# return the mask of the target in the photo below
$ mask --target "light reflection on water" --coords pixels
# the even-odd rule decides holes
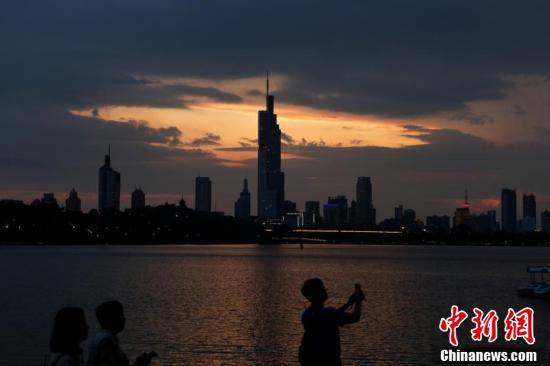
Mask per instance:
[[[0,247],[0,282],[2,289],[0,321],[0,354],[3,365],[40,365],[47,348],[48,336],[55,311],[62,306],[77,305],[85,309],[93,332],[98,328],[92,311],[99,302],[118,298],[126,307],[127,327],[121,337],[128,354],[136,355],[143,351],[156,350],[160,356],[154,365],[296,365],[298,347],[301,335],[300,315],[306,304],[299,291],[302,282],[309,277],[322,277],[329,291],[329,304],[339,305],[346,300],[356,282],[362,283],[367,299],[363,321],[342,329],[343,365],[436,365],[440,349],[448,347],[445,335],[437,331],[438,318],[448,315],[451,305],[456,304],[468,311],[475,306],[485,309],[495,308],[503,320],[507,307],[533,306],[536,312],[535,329],[539,356],[549,361],[550,301],[519,299],[514,291],[527,282],[526,265],[550,265],[550,248],[374,246],[307,246],[303,252],[293,245],[268,247],[260,246],[232,245],[228,246],[64,247]],[[466,348],[470,324],[461,327],[460,339]],[[520,341],[510,345],[526,349]]]

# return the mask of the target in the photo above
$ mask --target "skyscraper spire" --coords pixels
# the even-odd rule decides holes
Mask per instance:
[[[266,70],[266,97],[269,96],[269,70]]]
[[[109,145],[108,143],[108,150],[106,155],[105,156],[105,165],[106,167],[110,167],[111,161],[110,143]]]
[[[468,191],[469,190],[465,189],[464,207],[467,208],[469,207],[468,196]]]

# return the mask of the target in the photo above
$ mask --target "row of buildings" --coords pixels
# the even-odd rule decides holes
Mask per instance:
[[[342,195],[328,197],[327,202],[313,201],[306,201],[303,212],[298,211],[296,202],[285,199],[285,175],[281,168],[281,130],[278,124],[274,96],[269,93],[269,76],[266,80],[266,108],[258,112],[258,143],[257,216],[253,218],[269,225],[283,223],[292,227],[302,226],[307,227],[344,227],[369,228],[377,226],[376,211],[373,205],[373,191],[370,177],[358,177],[355,188],[355,200],[350,200]],[[431,215],[423,222],[417,218],[414,210],[400,205],[395,208],[394,216],[377,224],[384,227],[401,227],[405,228],[426,227],[433,230],[448,230],[452,228],[466,228],[473,231],[492,231],[501,229],[508,232],[522,231],[527,232],[537,229],[536,210],[536,199],[534,195],[523,195],[523,217],[517,220],[516,190],[504,188],[501,195],[501,222],[497,222],[496,210],[478,214],[471,213],[467,197],[462,207],[457,208],[452,219],[446,215]],[[111,167],[110,148],[99,170],[98,201],[98,210],[120,210],[121,175]],[[210,178],[198,176],[195,180],[195,211],[212,212],[212,182]],[[248,186],[248,180],[244,179],[242,191],[234,204],[234,216],[240,219],[251,219],[251,196]],[[131,209],[139,209],[146,206],[145,194],[141,188],[136,188],[131,197]],[[65,203],[66,211],[81,211],[81,202],[76,191],[72,189]],[[544,211],[541,215],[541,228],[550,231],[550,212]],[[44,203],[55,203],[55,197],[50,193],[41,198]]]

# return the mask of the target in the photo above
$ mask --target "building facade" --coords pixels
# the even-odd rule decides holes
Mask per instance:
[[[258,218],[263,221],[276,220],[281,220],[284,212],[284,174],[281,170],[281,131],[277,122],[277,116],[274,112],[274,97],[269,94],[269,79],[267,79],[266,106],[266,110],[258,111]]]
[[[336,196],[334,197],[328,197],[328,201],[323,207],[323,215],[324,219],[323,223],[331,227],[341,227],[347,225],[348,221],[348,199],[344,196]]]
[[[81,201],[75,189],[76,188],[72,188],[65,202],[65,210],[68,212],[81,212]]]
[[[303,227],[315,227],[321,223],[320,208],[320,201],[305,201],[305,208],[303,216]]]
[[[358,177],[356,185],[356,215],[355,222],[353,222],[359,226],[366,227],[372,227],[376,225],[375,210],[373,206],[372,193],[372,185],[370,177]]]
[[[521,231],[527,232],[536,230],[537,225],[536,218],[536,198],[534,194],[523,194],[523,214],[520,227]]]
[[[108,153],[105,157],[104,165],[100,167],[99,172],[98,201],[98,208],[100,211],[107,210],[120,210],[120,196],[121,178],[120,173],[114,170],[111,166],[110,148]]]
[[[195,210],[202,212],[212,212],[211,204],[212,200],[212,185],[211,181],[209,177],[199,177],[201,176],[195,178]]]
[[[515,189],[503,188],[501,194],[501,227],[503,231],[510,232],[516,232],[517,221],[516,204],[517,206],[516,197],[516,193]]]
[[[248,180],[244,178],[243,188],[238,199],[237,200],[234,205],[234,214],[236,218],[241,219],[249,219],[251,215],[250,211],[251,211],[250,207],[251,207],[250,193],[248,189]]]
[[[144,191],[140,188],[136,188],[132,193],[131,198],[131,209],[134,210],[139,210],[145,208],[146,204],[146,200]]]

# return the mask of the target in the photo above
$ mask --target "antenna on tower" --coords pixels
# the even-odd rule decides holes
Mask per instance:
[[[270,95],[269,94],[269,70],[266,70],[266,96]]]
[[[467,207],[465,208],[469,207],[468,196],[468,191],[469,190],[465,189],[464,207]]]

